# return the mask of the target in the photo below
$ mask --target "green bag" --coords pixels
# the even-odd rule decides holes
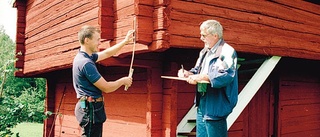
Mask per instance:
[[[200,92],[204,92],[202,93],[206,92],[208,84],[209,83],[197,83],[197,91]]]

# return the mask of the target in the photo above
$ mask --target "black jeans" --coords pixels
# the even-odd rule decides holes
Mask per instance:
[[[80,137],[102,137],[103,122],[104,123],[106,119],[106,116],[103,102],[92,103],[86,102],[86,108],[82,108],[80,107],[80,103],[79,101],[76,105],[75,110],[75,114],[76,118],[79,123],[79,124],[82,129],[82,136]]]

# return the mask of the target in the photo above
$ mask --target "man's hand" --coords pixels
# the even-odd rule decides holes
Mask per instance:
[[[189,76],[189,72],[187,70],[182,69],[178,70],[178,75],[177,73],[178,77],[183,78],[187,78]]]
[[[188,76],[187,82],[190,84],[196,85],[198,82],[203,82],[204,81],[209,82],[209,78],[208,75],[202,74],[195,74],[197,75],[192,75]]]
[[[96,62],[98,62],[105,59],[110,57],[116,54],[120,49],[131,41],[132,41],[133,37],[132,34],[136,31],[132,30],[129,30],[124,40],[123,40],[119,43],[117,43],[117,44],[106,49],[102,51],[97,53],[98,54],[98,58]]]
[[[136,34],[132,35],[135,31],[136,30],[129,30],[127,33],[127,34],[124,40],[125,42],[125,44],[127,44],[133,40],[135,36],[134,35]]]
[[[132,83],[133,78],[131,77],[122,77],[121,80],[123,84],[121,84],[129,87],[133,84]]]
[[[197,74],[195,75],[190,75],[187,80],[188,83],[194,85],[198,84],[197,83],[198,75]]]

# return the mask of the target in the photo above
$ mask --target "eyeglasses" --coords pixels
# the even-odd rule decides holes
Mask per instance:
[[[200,33],[201,37],[205,38],[209,35],[212,35],[210,34],[201,34]]]

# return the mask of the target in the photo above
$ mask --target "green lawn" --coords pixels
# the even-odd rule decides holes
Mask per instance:
[[[13,134],[14,133],[12,137],[16,137],[16,133],[19,133],[19,136],[22,137],[42,137],[43,133],[43,124],[37,123],[21,123],[16,126],[16,127],[12,129]]]

